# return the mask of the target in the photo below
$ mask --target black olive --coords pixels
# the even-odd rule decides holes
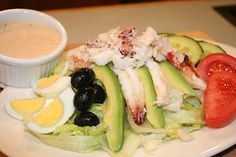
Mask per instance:
[[[94,101],[95,92],[93,88],[91,87],[85,87],[78,90],[78,91],[75,95],[73,101],[74,105],[77,109],[81,111],[85,111],[89,109],[93,103]]]
[[[76,116],[74,120],[74,124],[78,125],[79,126],[95,126],[99,124],[99,119],[95,114],[91,112],[85,111],[86,112],[82,112]]]
[[[95,75],[92,69],[86,68],[83,68],[79,69],[72,74],[71,77],[71,84],[73,88],[79,89],[79,88],[87,86],[92,84],[95,78]]]
[[[91,87],[93,87],[95,92],[94,102],[97,103],[103,103],[105,100],[106,95],[104,90],[103,87],[99,86],[101,85],[95,84]]]

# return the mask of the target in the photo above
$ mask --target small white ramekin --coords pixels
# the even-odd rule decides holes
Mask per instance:
[[[52,52],[47,55],[41,57],[29,59],[20,59],[8,57],[0,54],[0,82],[8,86],[24,88],[31,87],[34,82],[40,78],[45,77],[50,75],[51,71],[59,61],[67,43],[67,34],[63,26],[54,18],[44,13],[38,11],[26,9],[10,9],[8,10],[0,11],[0,23],[5,22],[24,21],[28,20],[33,21],[47,25],[53,28],[58,31],[61,36],[61,41],[58,47]],[[9,47],[10,45],[13,43],[9,43]]]

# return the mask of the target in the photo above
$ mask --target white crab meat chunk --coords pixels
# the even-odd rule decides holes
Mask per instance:
[[[206,84],[203,80],[199,78],[195,75],[194,74],[191,76],[184,75],[185,78],[190,84],[193,88],[202,90],[203,92],[206,88]]]
[[[146,112],[144,100],[144,91],[143,86],[140,81],[137,73],[134,69],[130,68],[128,68],[125,70],[119,71],[118,76],[126,102],[128,110],[132,116],[133,119],[136,124],[139,125],[143,123],[145,118]]]
[[[105,65],[111,61],[113,56],[114,56],[115,52],[115,51],[107,49],[105,50],[103,50],[99,48],[91,48],[89,51],[90,57],[90,61],[91,61],[97,64],[98,65],[102,66]]]
[[[146,64],[151,74],[154,85],[157,95],[157,104],[160,105],[164,105],[168,104],[170,100],[169,95],[169,88],[163,73],[159,65],[159,64],[152,60],[151,60],[146,63],[148,64]]]
[[[67,57],[67,63],[65,64],[65,68],[72,70],[75,70],[77,68],[88,67],[90,66],[89,59],[89,55],[87,51],[86,46],[82,45],[84,46],[81,46],[77,48],[72,49],[66,52],[67,56],[66,59]]]
[[[187,66],[185,66],[180,70],[185,78],[193,88],[203,90],[207,89],[206,88],[206,84],[201,78],[197,77],[195,73]]]
[[[181,56],[180,53],[171,53],[171,52],[167,54],[167,58],[169,62],[177,68],[193,88],[203,90],[207,89],[206,88],[206,84],[203,80],[193,63],[192,63],[187,55],[184,55],[182,54],[182,57],[179,56]],[[180,58],[181,58],[181,62],[180,59]]]

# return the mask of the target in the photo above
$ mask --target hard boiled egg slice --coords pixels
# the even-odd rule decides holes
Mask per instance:
[[[31,130],[38,133],[49,133],[55,130],[56,127],[62,125],[71,117],[74,112],[75,109],[73,103],[74,94],[73,90],[69,87],[58,96],[59,97],[47,99],[46,102],[45,106],[38,112],[31,117],[30,120],[26,120],[26,126]]]
[[[37,81],[33,86],[33,91],[37,94],[41,96],[50,97],[55,97],[62,93],[66,88],[70,86],[70,82],[71,78],[67,76],[55,75],[53,75],[47,78],[43,78]]]
[[[20,99],[13,100],[6,104],[5,108],[8,113],[8,114],[17,119],[21,120],[23,119],[23,115],[32,114],[33,114],[39,111],[43,106],[45,102],[45,98],[41,97],[40,98],[36,98]]]

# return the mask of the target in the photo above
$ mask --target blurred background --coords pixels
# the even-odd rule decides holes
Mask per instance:
[[[116,4],[135,3],[142,2],[161,1],[179,1],[177,0],[0,0],[0,10],[12,8],[25,8],[39,10],[44,10],[59,9],[66,8],[85,7],[90,6],[109,5]],[[186,0],[184,1],[189,1],[187,0]]]

